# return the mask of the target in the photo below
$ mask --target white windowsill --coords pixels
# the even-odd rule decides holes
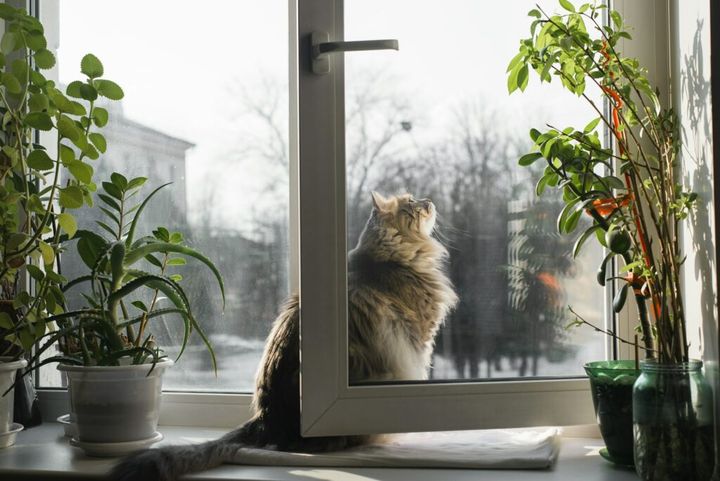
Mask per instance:
[[[440,479],[464,481],[508,481],[513,480],[534,481],[574,481],[578,479],[585,481],[636,481],[637,477],[634,472],[615,468],[599,457],[598,449],[604,445],[598,438],[581,438],[563,437],[559,461],[554,469],[533,471],[469,470],[411,469],[391,469],[369,468],[358,469],[324,468],[263,467],[226,465],[187,477],[193,480],[204,480],[281,481],[317,479],[331,481],[341,480],[356,481],[435,481]],[[102,479],[114,460],[87,457],[79,450],[70,446],[62,431],[62,427],[56,423],[47,423],[20,433],[15,446],[0,450],[0,479],[26,479],[30,480],[67,479]],[[164,444],[210,439],[223,434],[226,430],[214,428],[163,426],[161,430],[165,436]]]

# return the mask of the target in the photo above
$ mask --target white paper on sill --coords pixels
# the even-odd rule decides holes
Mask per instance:
[[[341,451],[313,454],[275,451],[270,449],[239,448],[233,457],[226,462],[235,464],[272,466],[353,467],[434,468],[492,469],[546,469],[554,465],[559,453],[560,428],[507,429],[397,434],[385,443],[361,446]]]

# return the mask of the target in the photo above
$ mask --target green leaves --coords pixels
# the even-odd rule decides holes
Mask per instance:
[[[42,49],[37,51],[34,56],[36,66],[41,69],[49,69],[53,67],[56,62],[55,57],[50,51],[46,49]]]
[[[596,224],[589,228],[584,231],[578,238],[574,244],[572,254],[573,258],[577,258],[580,253],[583,246],[587,240],[599,230],[603,230],[601,226]]]
[[[27,125],[32,128],[45,131],[49,131],[53,128],[53,124],[51,118],[47,113],[43,112],[32,112],[27,114],[24,120]]]
[[[572,3],[568,0],[559,0],[560,5],[566,10],[574,13],[575,12],[575,8]]]
[[[526,154],[521,157],[518,161],[518,165],[526,167],[533,164],[538,159],[542,158],[542,154],[539,152],[531,152],[533,153]]]
[[[94,85],[100,95],[112,100],[120,100],[124,97],[124,93],[120,86],[113,82],[109,80],[103,79],[95,80]]]
[[[107,151],[107,145],[105,137],[101,134],[97,133],[91,133],[88,137],[93,144],[97,149],[99,151],[103,153]]]
[[[103,66],[99,59],[95,56],[91,54],[87,54],[82,58],[81,63],[81,72],[88,76],[89,78],[94,79],[102,76],[104,72]]]
[[[21,84],[17,77],[13,74],[9,72],[5,72],[0,75],[0,81],[5,87],[9,93],[17,95],[21,93],[23,89]]]
[[[601,118],[597,117],[586,125],[583,130],[584,133],[587,134],[595,130],[595,129],[601,120]]]
[[[522,91],[524,91],[528,83],[529,78],[528,75],[529,70],[527,65],[523,63],[519,63],[510,71],[507,82],[508,91],[510,94],[519,89]]]
[[[83,196],[83,191],[77,186],[71,186],[73,185],[60,189],[59,199],[59,203],[61,207],[72,209],[82,207],[84,203]]]
[[[93,115],[93,121],[97,127],[103,127],[107,124],[108,120],[108,113],[106,109],[98,107],[95,107]]]
[[[48,170],[53,168],[54,162],[44,150],[38,150],[33,150],[28,156],[26,160],[27,165],[31,168],[36,170],[43,171]]]
[[[89,304],[100,312],[98,325],[85,327],[85,333],[98,338],[101,346],[109,346],[108,351],[100,354],[93,353],[97,364],[114,363],[120,358],[147,348],[149,340],[154,339],[145,330],[145,326],[151,319],[169,315],[177,315],[183,322],[184,332],[180,355],[184,350],[191,332],[196,332],[208,349],[214,368],[215,356],[211,343],[194,317],[188,297],[179,283],[183,277],[178,273],[168,273],[168,269],[185,265],[185,257],[191,257],[198,260],[210,269],[217,281],[224,301],[224,286],[222,278],[216,267],[206,256],[184,245],[182,234],[159,227],[153,231],[155,238],[146,236],[132,243],[132,235],[122,238],[123,225],[134,211],[131,231],[137,227],[140,216],[148,202],[164,185],[157,188],[138,204],[131,206],[129,200],[148,179],[141,177],[129,179],[121,174],[113,173],[108,181],[102,183],[103,192],[97,195],[102,203],[100,210],[111,222],[97,222],[100,226],[116,238],[109,242],[93,232],[82,230],[76,232],[78,252],[85,263],[91,270],[90,274],[70,282],[67,286],[91,285],[91,293],[84,295]],[[129,326],[138,324],[147,337],[135,339],[134,347],[118,341],[120,333]],[[131,319],[126,313],[121,320],[119,306],[122,302],[125,306],[132,305],[142,313]],[[159,309],[154,300],[149,305],[141,299],[156,299],[158,292],[162,294],[173,307]],[[146,260],[158,269],[160,273],[150,273],[137,269],[133,265]],[[143,362],[143,356],[133,358],[132,362]],[[110,227],[108,223],[114,223],[116,230]],[[141,295],[149,290],[149,295]]]
[[[66,232],[69,238],[74,237],[77,230],[77,223],[74,217],[70,213],[63,212],[58,215],[57,219],[58,223],[62,229]]]
[[[72,119],[65,115],[61,115],[57,122],[57,127],[58,131],[61,136],[69,139],[74,142],[76,142],[81,138],[82,132]]]
[[[0,50],[5,56],[15,50],[18,43],[18,37],[17,33],[10,31],[6,31],[3,35],[0,41]]]

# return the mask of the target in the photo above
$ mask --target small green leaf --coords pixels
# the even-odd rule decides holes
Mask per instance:
[[[13,324],[12,319],[8,313],[4,312],[0,312],[0,328],[5,329],[13,329]]]
[[[586,240],[595,233],[599,229],[603,229],[598,225],[594,225],[589,228],[582,233],[578,238],[575,243],[572,252],[573,258],[577,258]]]
[[[517,77],[518,88],[522,91],[524,91],[528,84],[529,76],[529,70],[527,65],[523,65],[519,70]]]
[[[43,111],[48,109],[49,105],[49,101],[47,96],[41,93],[35,93],[30,96],[28,103],[29,107],[32,112],[38,112]]]
[[[95,101],[98,97],[98,93],[96,89],[92,86],[87,84],[80,84],[80,94],[83,99],[90,101]]]
[[[113,82],[109,80],[103,79],[99,79],[95,81],[95,87],[99,94],[111,100],[120,100],[124,97],[124,93],[120,86]]]
[[[62,230],[66,232],[69,238],[73,238],[77,230],[77,223],[74,217],[70,213],[64,212],[58,215],[57,220]]]
[[[103,66],[99,59],[95,56],[91,54],[86,54],[81,61],[81,72],[91,78],[97,78],[102,76],[104,72]]]
[[[518,75],[521,65],[517,64],[510,72],[508,76],[507,83],[508,93],[511,94],[518,89]]]
[[[43,171],[48,170],[53,168],[54,162],[48,155],[44,150],[33,150],[28,156],[26,160],[27,165],[31,168],[39,171]]]
[[[177,257],[178,258],[174,258],[168,259],[167,264],[169,266],[177,266],[186,265],[187,261],[183,258]]]
[[[598,117],[593,120],[587,124],[583,130],[584,133],[587,134],[593,131],[594,131],[601,119],[602,118]]]
[[[6,55],[14,51],[18,42],[18,38],[17,34],[11,31],[6,31],[3,35],[0,41],[0,52]]]
[[[120,190],[116,185],[110,182],[102,182],[102,186],[105,191],[113,197],[119,200],[122,200],[123,198],[122,192]]]
[[[48,82],[44,75],[38,71],[32,70],[30,73],[30,79],[32,84],[38,87],[44,87],[46,86]]]
[[[28,48],[32,50],[37,51],[42,50],[47,48],[47,42],[42,32],[37,31],[33,31],[28,33],[25,37]]]
[[[141,301],[134,301],[130,303],[140,310],[144,312],[148,312],[148,309],[146,305]]]
[[[103,153],[107,150],[107,145],[105,137],[101,134],[97,133],[89,133],[89,139],[98,150]]]
[[[162,269],[163,267],[162,263],[154,256],[152,255],[147,255],[145,258],[149,263],[157,267]]]
[[[83,206],[83,191],[77,186],[68,186],[60,189],[59,202],[61,207],[68,208],[79,208]]]
[[[64,144],[61,144],[60,149],[60,158],[64,164],[68,164],[72,163],[75,159],[75,151],[70,147]]]
[[[20,82],[15,75],[9,72],[5,72],[0,76],[0,80],[10,94],[20,94],[23,90]]]
[[[542,154],[539,152],[532,152],[534,153],[529,153],[525,155],[524,155],[519,159],[518,164],[525,167],[530,165],[532,164],[539,159],[542,158]]]
[[[42,255],[43,261],[45,265],[52,265],[54,261],[55,257],[55,253],[54,249],[50,245],[43,241],[39,241],[38,244]]]
[[[82,82],[78,81],[72,81],[66,88],[66,94],[71,97],[78,98],[82,98],[81,90]]]
[[[118,203],[111,197],[105,194],[99,193],[98,192],[98,197],[106,204],[114,209],[119,212],[121,209]]]
[[[31,112],[25,116],[25,123],[31,127],[35,129],[48,131],[53,128],[52,121],[49,115],[44,112]]]
[[[107,124],[108,120],[108,112],[106,109],[99,107],[95,107],[93,111],[93,119],[97,127],[103,127]]]
[[[63,114],[60,117],[57,122],[57,127],[58,131],[62,137],[66,137],[75,143],[79,139],[81,135],[81,131],[72,119]]]
[[[510,61],[506,70],[506,74],[512,71],[520,62],[525,56],[525,52],[520,52]]]
[[[565,9],[571,12],[575,12],[575,8],[573,4],[568,0],[559,0],[560,5]]]
[[[127,189],[128,183],[126,177],[119,173],[115,172],[113,173],[112,173],[110,178],[112,183],[116,186],[117,186],[120,191],[124,191]]]
[[[78,181],[84,184],[87,184],[91,182],[94,171],[93,167],[81,161],[74,161],[67,165],[67,168]]]
[[[53,67],[56,62],[55,57],[51,51],[44,49],[36,52],[34,56],[36,66],[41,69],[47,70]]]
[[[619,178],[614,176],[607,176],[603,178],[603,180],[611,189],[625,189],[626,187],[625,183]]]
[[[134,189],[143,185],[148,179],[145,177],[138,177],[130,180],[128,183],[127,189],[130,190]]]
[[[85,230],[78,230],[77,235],[79,238],[77,245],[77,251],[83,261],[89,268],[93,269],[101,254],[107,250],[108,246],[107,241],[97,234],[93,232]]]
[[[31,264],[27,264],[26,267],[28,273],[35,281],[40,282],[44,279],[45,275],[44,274],[40,268],[36,266]]]

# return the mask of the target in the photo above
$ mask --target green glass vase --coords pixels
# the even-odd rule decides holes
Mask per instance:
[[[645,481],[707,481],[711,479],[714,466],[714,408],[711,388],[702,371],[702,362],[697,360],[676,364],[661,364],[654,360],[641,361],[641,374],[633,387],[633,412],[635,464],[638,475]]]
[[[640,373],[635,367],[635,361],[631,360],[612,360],[586,363],[584,367],[590,381],[591,391],[596,417],[607,450],[600,453],[610,461],[618,465],[633,466],[633,436],[632,395],[633,385]]]

